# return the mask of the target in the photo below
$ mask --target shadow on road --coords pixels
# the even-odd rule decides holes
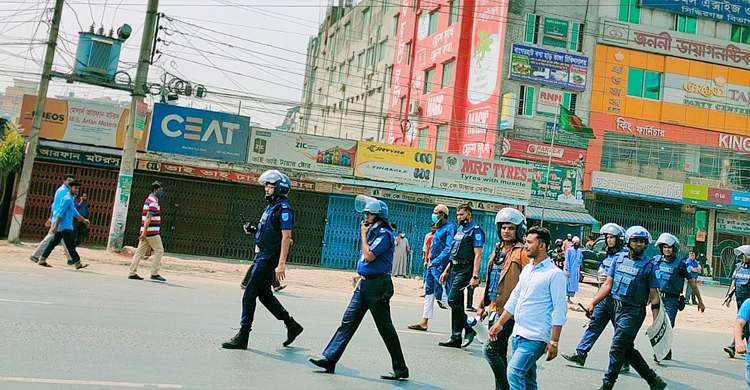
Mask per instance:
[[[671,360],[671,364],[667,364],[661,363],[657,365],[660,367],[664,367],[690,370],[709,374],[724,378],[728,378],[736,380],[744,383],[745,378],[743,376],[735,374],[730,371],[725,371],[719,370],[697,365],[691,364],[683,361],[677,360]],[[692,387],[683,387],[682,389],[692,389]]]

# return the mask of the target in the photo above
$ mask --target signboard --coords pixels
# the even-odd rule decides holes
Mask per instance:
[[[542,40],[542,44],[548,46],[564,48],[567,46],[568,40],[569,22],[566,20],[562,20],[554,18],[546,17],[544,19],[544,27]]]
[[[433,186],[439,189],[469,193],[490,195],[511,198],[528,200],[531,195],[531,184],[533,177],[533,167],[527,164],[504,161],[479,159],[455,154],[439,153],[435,165],[435,178]]]
[[[745,153],[750,153],[750,137],[743,136],[739,135],[725,134],[720,134],[718,141],[718,147],[722,149],[732,150]]]
[[[504,138],[502,142],[502,156],[512,158],[542,162],[548,162],[550,155],[552,155],[552,163],[558,165],[575,166],[579,160],[581,162],[586,154],[586,149],[581,149],[555,145],[554,148],[547,144],[510,138]]]
[[[537,103],[537,112],[549,116],[554,116],[558,115],[560,106],[565,106],[565,92],[548,88],[540,87],[539,90],[539,95]]]
[[[64,100],[47,98],[43,115],[39,136],[43,138],[63,141],[72,143],[94,145],[121,149],[124,146],[129,110],[110,103],[84,100]],[[24,95],[22,105],[20,123],[21,134],[28,136],[31,130],[34,112],[37,100],[36,96]],[[138,150],[145,151],[145,140],[141,140],[138,146]]]
[[[602,18],[599,23],[601,30],[597,37],[599,43],[629,48],[637,50],[689,59],[696,59],[700,61],[736,67],[745,67],[750,66],[750,45],[743,44],[715,38],[685,33],[647,25],[635,24]],[[655,0],[661,2],[665,0]]]
[[[162,104],[154,104],[153,120],[148,147],[149,151],[172,153],[226,161],[245,162],[246,158],[250,128],[249,123],[251,118],[237,115]]]
[[[708,198],[708,188],[704,186],[695,185],[689,184],[684,184],[683,193],[683,198],[691,200],[706,201]]]
[[[534,198],[556,201],[571,204],[583,204],[583,199],[582,192],[577,190],[578,174],[579,170],[575,168],[552,165],[549,170],[549,180],[547,180],[547,165],[542,163],[533,163],[534,171],[531,192],[531,196]]]
[[[743,211],[750,211],[750,193],[747,192],[733,191],[731,204],[738,210]]]
[[[597,135],[606,132],[624,133],[630,135],[695,145],[699,145],[719,148],[740,151],[744,137],[717,133],[717,132],[671,124],[632,118],[616,115],[611,115],[591,112],[589,124]]]
[[[750,219],[747,218],[740,214],[731,214],[718,212],[716,215],[716,230],[719,232],[744,235],[750,235]]]
[[[698,1],[692,0],[641,0],[639,6],[658,9],[679,14],[740,25],[750,26],[750,3],[746,0],[702,0]]]
[[[430,187],[432,183],[436,152],[432,151],[401,146],[359,141],[356,153],[355,176],[372,180],[386,181]]]
[[[92,152],[78,151],[71,151],[61,150],[45,147],[37,147],[38,152],[37,159],[48,161],[54,161],[72,164],[76,164],[94,166],[106,168],[119,168],[121,159],[115,156],[104,155]]]
[[[500,130],[505,130],[513,128],[515,123],[516,105],[516,93],[505,93],[502,97],[501,107],[500,122]]]
[[[137,106],[135,122],[134,135],[134,139],[138,140],[142,139],[145,129],[148,116],[148,103],[141,101],[137,101]]]
[[[554,132],[554,143],[557,145],[564,145],[577,148],[588,149],[588,139],[579,137],[571,133],[560,128],[559,123],[551,122],[545,122],[544,143],[551,143],[553,134]]]
[[[260,129],[255,128],[252,132],[251,143],[251,149],[248,156],[249,163],[273,166],[282,169],[295,169],[328,173],[349,176],[353,176],[353,170],[356,147],[356,141],[277,131]]]
[[[682,203],[683,199],[683,183],[677,183],[660,180],[615,174],[597,171],[591,172],[591,188],[592,192],[623,196],[674,203]]]
[[[586,80],[588,69],[588,58],[560,52],[556,52],[523,45],[513,44],[510,68],[510,78],[523,81],[528,81],[558,87],[582,91],[586,90]]]
[[[722,112],[729,112],[744,115],[750,115],[750,106],[748,102],[750,95],[750,86],[728,83],[725,78],[718,76],[711,80],[670,73],[665,73],[664,78],[664,94],[663,101],[680,105],[699,107]]]

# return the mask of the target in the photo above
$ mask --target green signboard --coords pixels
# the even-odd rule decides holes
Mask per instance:
[[[545,17],[544,22],[544,29],[542,41],[543,45],[548,46],[564,48],[567,46],[568,41],[569,21],[553,18]]]

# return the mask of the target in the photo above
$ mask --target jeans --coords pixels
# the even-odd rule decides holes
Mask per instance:
[[[496,341],[489,341],[483,345],[483,353],[492,370],[495,377],[495,390],[509,390],[510,388],[507,375],[508,359],[507,355],[508,351],[508,342],[513,330],[514,320],[509,320],[504,326],[502,330],[498,335]],[[495,323],[495,319],[488,324],[491,326]]]
[[[50,229],[47,234],[37,247],[31,256],[35,259],[38,259],[42,254],[54,237],[56,235]],[[67,258],[69,264],[72,264],[72,259],[67,249],[67,245],[64,245],[63,248]]]
[[[80,258],[75,247],[75,235],[74,230],[66,230],[62,231],[59,231],[54,235],[52,239],[44,250],[41,256],[41,259],[47,259],[55,247],[62,241],[71,259],[67,262],[71,265],[80,263]]]
[[[466,308],[473,308],[473,300],[474,288],[470,286],[467,287],[467,292],[466,296],[467,296]]]
[[[614,312],[615,314],[613,299],[609,296],[598,303],[595,307],[585,333],[576,349],[577,355],[586,358],[588,353],[593,347],[603,331],[610,322],[614,325]]]
[[[439,277],[441,272],[438,268],[434,267],[429,267],[427,270],[427,276],[425,280],[425,295],[434,295],[437,300],[443,300],[444,291],[443,287],[439,282]]]
[[[676,319],[677,312],[680,310],[678,309],[679,303],[679,296],[675,296],[669,295],[671,296],[663,296],[662,300],[664,307],[666,313],[669,318],[672,328],[674,328]]]
[[[389,302],[394,292],[393,284],[390,276],[378,279],[370,280],[361,279],[356,288],[342,319],[341,324],[330,341],[323,353],[326,358],[334,363],[338,362],[366,314],[370,310],[379,333],[384,342],[391,357],[394,372],[401,372],[407,369],[397,333],[392,322]]]
[[[513,355],[508,365],[508,381],[512,390],[537,390],[536,375],[536,362],[544,353],[547,343],[540,341],[534,341],[526,339],[520,336],[515,336],[512,341],[513,351]]]
[[[628,305],[627,304],[620,306],[616,305],[615,310],[615,334],[613,338],[610,353],[610,361],[608,369],[604,377],[604,383],[613,387],[624,363],[629,363],[638,373],[643,378],[650,384],[656,379],[656,373],[651,369],[638,351],[634,348],[634,342],[640,328],[645,319],[646,314],[646,310],[645,306]]]
[[[469,264],[454,264],[451,268],[450,273],[450,277],[452,281],[449,293],[448,303],[451,309],[451,327],[452,329],[451,340],[461,340],[464,329],[468,333],[475,332],[467,325],[467,316],[465,312],[464,299],[464,290],[469,284],[472,274],[472,266]]]
[[[289,314],[283,306],[273,294],[272,287],[275,271],[275,266],[273,261],[269,262],[265,261],[256,261],[253,265],[248,283],[243,295],[243,307],[240,325],[243,329],[250,330],[253,322],[256,306],[256,299],[261,302],[277,320],[288,322],[290,318]]]

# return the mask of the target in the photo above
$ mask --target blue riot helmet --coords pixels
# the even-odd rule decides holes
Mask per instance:
[[[666,232],[661,234],[657,240],[656,239],[655,246],[661,251],[664,245],[668,246],[673,247],[675,257],[679,251],[680,244],[678,238],[671,234]]]
[[[359,213],[368,213],[378,215],[381,219],[386,220],[388,219],[389,215],[388,207],[386,203],[382,201],[372,197],[362,195],[358,195],[355,200],[355,210]]]
[[[645,238],[650,245],[652,239],[651,235],[645,228],[641,226],[635,225],[627,229],[625,233],[625,237],[624,241],[626,245],[629,243],[630,239],[635,238]]]
[[[259,177],[258,181],[261,185],[265,185],[270,184],[274,185],[275,189],[273,196],[287,197],[290,191],[291,187],[291,182],[287,175],[284,174],[277,170],[267,170]]]
[[[517,209],[508,207],[500,210],[497,214],[495,220],[497,227],[497,232],[499,239],[501,236],[502,223],[510,223],[516,225],[516,238],[518,241],[522,241],[526,233],[527,227],[526,217],[519,211]]]
[[[750,256],[750,245],[743,245],[734,249],[734,253],[737,257],[742,255],[746,256]]]

